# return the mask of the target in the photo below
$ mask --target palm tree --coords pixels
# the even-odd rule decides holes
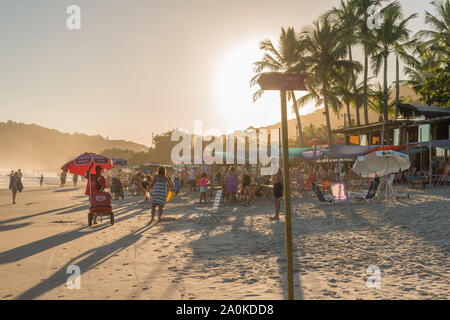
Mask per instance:
[[[383,119],[384,111],[384,97],[385,99],[384,87],[379,83],[377,83],[377,84],[373,90],[372,90],[369,85],[369,98],[368,105],[369,109],[373,111],[374,112],[379,114],[379,119],[380,123]],[[395,114],[395,105],[396,101],[391,101],[388,106],[388,112],[391,116]]]
[[[355,1],[346,0],[348,1],[341,0],[339,9],[335,7],[329,11],[325,13],[324,17],[330,17],[336,25],[340,27],[341,31],[341,41],[347,45],[348,51],[348,59],[353,62],[352,51],[352,47],[358,43],[358,36],[355,30],[358,25],[358,19],[356,13],[356,5]],[[356,111],[356,122],[358,126],[361,124],[360,113],[360,108],[361,104],[359,99],[354,98],[355,105]],[[356,76],[354,72],[352,72],[351,77],[351,84],[353,91],[353,93],[356,97],[357,93]],[[349,121],[350,125],[353,122]],[[349,106],[347,105],[347,106],[349,110]]]
[[[417,16],[417,14],[413,14],[405,19],[402,18],[401,7],[398,1],[395,1],[382,9],[382,20],[380,28],[373,31],[374,35],[372,44],[374,49],[374,54],[372,57],[372,63],[375,74],[378,74],[383,63],[384,69],[384,99],[383,103],[384,111],[384,120],[388,121],[388,82],[387,78],[388,72],[388,58],[391,52],[397,51],[400,56],[402,48],[407,44],[401,45],[409,40],[410,31],[406,26],[409,21]]]
[[[338,98],[333,98],[332,89],[336,82],[344,76],[360,69],[360,65],[356,62],[344,59],[347,55],[348,46],[340,41],[341,30],[330,22],[328,18],[324,17],[321,21],[315,22],[312,30],[301,32],[301,45],[305,50],[302,60],[302,66],[307,66],[306,72],[307,78],[304,82],[310,93],[310,99],[314,99],[317,105],[322,99],[325,108],[325,112],[327,128],[328,138],[331,148],[333,148],[330,118],[330,106],[334,108],[340,104]]]
[[[445,59],[447,59],[450,55],[450,0],[444,0],[442,1],[433,1],[432,4],[435,7],[437,14],[432,14],[426,11],[425,16],[425,23],[431,26],[435,30],[424,30],[417,33],[418,37],[424,37],[429,39],[425,43],[429,48],[435,51]]]
[[[363,100],[364,110],[364,116],[365,124],[369,124],[368,109],[368,75],[369,65],[370,45],[372,34],[368,26],[368,22],[371,17],[369,10],[372,7],[379,7],[384,0],[353,0],[354,6],[355,4],[356,17],[358,17],[357,26],[357,31],[359,35],[359,43],[363,46],[364,56],[364,75],[363,86],[364,96]]]
[[[282,28],[277,50],[270,40],[265,40],[260,43],[260,49],[266,52],[262,59],[254,63],[256,75],[250,80],[250,86],[256,85],[259,77],[264,70],[269,70],[273,72],[280,72],[289,73],[294,71],[293,68],[297,65],[297,71],[302,51],[298,43],[298,40],[294,28],[290,27],[286,30]],[[303,142],[302,135],[302,125],[296,98],[294,91],[288,91],[287,94],[288,100],[293,102],[292,109],[296,115],[297,125],[297,135],[300,146]],[[262,88],[253,94],[253,100],[254,102],[260,98],[263,93]]]
[[[439,67],[441,63],[438,56],[436,52],[427,47],[425,44],[422,44],[417,47],[417,58],[411,59],[404,68],[404,73],[409,79],[401,82],[408,85],[412,88],[414,92],[418,94],[423,87],[424,81],[425,83],[425,78],[431,75],[433,70]]]

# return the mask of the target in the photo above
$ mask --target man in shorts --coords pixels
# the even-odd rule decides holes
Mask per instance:
[[[274,220],[279,220],[280,206],[280,200],[282,197],[283,184],[283,180],[281,168],[279,168],[277,173],[274,175],[272,177],[273,188],[275,205],[275,216],[270,219]]]

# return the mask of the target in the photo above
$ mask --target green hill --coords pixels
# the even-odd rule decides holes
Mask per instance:
[[[0,168],[26,168],[43,169],[55,172],[65,163],[75,157],[84,152],[92,152],[99,153],[106,149],[116,148],[125,150],[128,149],[136,152],[149,150],[147,146],[124,140],[109,140],[99,135],[93,136],[78,133],[70,134],[47,128],[33,124],[26,124],[9,121],[7,122],[0,122]]]

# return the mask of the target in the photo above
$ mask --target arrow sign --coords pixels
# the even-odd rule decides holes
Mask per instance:
[[[262,73],[257,81],[262,90],[284,90],[303,91],[307,90],[306,85],[305,87],[304,81],[307,75],[297,74],[270,73]]]

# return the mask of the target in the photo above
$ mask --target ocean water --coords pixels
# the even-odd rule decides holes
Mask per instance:
[[[40,184],[40,173],[25,171],[23,173],[22,181],[24,188],[29,187],[38,187]],[[51,186],[59,184],[59,178],[56,173],[47,173],[43,172],[44,178],[44,186]],[[12,170],[7,170],[3,169],[2,171],[0,168],[0,189],[4,189],[9,187],[9,175]]]

